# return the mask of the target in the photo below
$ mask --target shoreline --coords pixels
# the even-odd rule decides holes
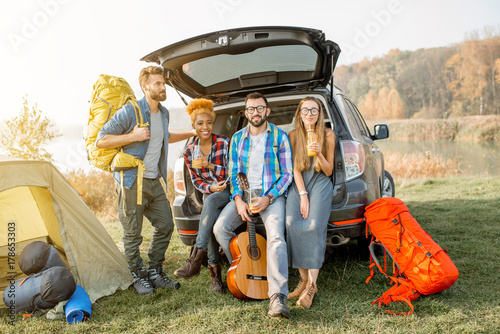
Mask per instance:
[[[373,130],[373,126],[377,124],[387,124],[389,127],[389,138],[386,140],[395,141],[434,141],[438,140],[455,141],[492,142],[500,142],[500,115],[487,115],[485,116],[468,116],[444,119],[410,119],[396,120],[366,121],[371,132]]]

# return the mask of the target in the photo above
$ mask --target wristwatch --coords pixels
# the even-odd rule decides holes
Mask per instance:
[[[267,199],[268,197],[270,201],[269,205],[270,203],[270,205],[273,204],[276,198],[273,194],[270,193],[266,195]]]

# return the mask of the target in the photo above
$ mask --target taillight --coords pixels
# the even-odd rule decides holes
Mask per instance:
[[[183,175],[184,167],[184,160],[185,159],[181,158],[176,160],[174,170],[174,187],[175,191],[177,194],[185,196],[186,195],[186,191],[184,181],[184,173]]]
[[[364,169],[365,157],[364,150],[362,146],[359,142],[353,141],[342,141],[341,146],[345,169],[346,177],[346,181],[349,181],[359,176],[363,173]]]

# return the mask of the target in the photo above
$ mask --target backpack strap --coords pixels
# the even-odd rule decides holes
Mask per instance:
[[[142,205],[142,199],[143,179],[143,175],[145,168],[144,162],[140,159],[136,158],[135,160],[138,164],[137,169],[138,167],[137,184],[137,205]],[[134,109],[136,121],[136,125],[140,127],[145,127],[149,125],[149,123],[144,123],[143,115],[137,101],[130,99],[125,103],[129,102]],[[126,216],[124,195],[125,197],[125,189],[123,181],[124,177],[123,176],[123,169],[120,172],[120,179],[121,183],[123,200],[122,199],[122,204],[124,215]],[[120,148],[121,152],[123,152],[123,148]]]
[[[140,127],[144,127],[149,125],[149,123],[144,123],[143,116],[140,108],[136,100],[130,100],[130,102],[134,109],[136,118],[136,124]]]
[[[372,303],[373,304],[378,303],[378,306],[384,305],[388,305],[393,302],[398,301],[406,303],[410,307],[411,311],[404,313],[395,313],[387,309],[386,312],[395,315],[410,315],[413,313],[414,309],[411,301],[417,298],[420,294],[416,289],[413,283],[409,280],[405,278],[396,277],[400,271],[400,267],[392,257],[390,253],[384,245],[376,242],[377,241],[372,241],[369,246],[370,256],[370,275],[365,282],[368,283],[374,275],[374,270],[372,269],[376,266],[382,274],[392,281],[390,282],[396,284],[388,290],[379,298]],[[384,247],[384,268],[383,270],[375,254],[375,246],[380,246]],[[389,276],[387,273],[386,262],[386,257],[387,253],[393,261],[393,276]]]
[[[114,106],[107,101],[102,98],[99,96],[95,97],[102,102],[108,105],[109,106],[108,115],[105,122],[104,123],[104,124],[108,122],[110,120],[112,112],[112,110]]]
[[[36,301],[36,298],[40,296],[40,293],[36,293],[38,294],[33,295],[30,300],[29,303],[33,310],[32,312],[35,312],[38,308],[39,304],[40,306],[41,301]]]
[[[414,300],[420,296],[420,293],[416,289],[411,281],[407,279],[400,278],[398,279],[394,279],[395,285],[388,290],[379,298],[372,303],[373,304],[378,303],[379,308],[383,305],[386,306],[393,302],[404,302],[410,307],[411,311],[404,313],[396,313],[389,310],[386,310],[387,313],[394,315],[410,315],[413,313],[414,309],[411,301]]]
[[[37,301],[36,299],[42,294],[38,293],[37,293],[30,299],[29,304],[31,306],[32,310],[32,312],[23,314],[22,316],[26,318],[39,317],[45,314],[45,310],[42,310],[38,309],[39,305],[43,302],[42,301],[41,299]],[[34,313],[37,311],[41,311],[41,313],[39,314]]]
[[[379,243],[375,241],[372,241],[369,246],[370,256],[370,271],[371,271],[370,275],[365,282],[368,283],[371,278],[374,276],[373,267],[377,266],[377,267],[382,274],[388,278],[391,279],[395,276],[400,272],[400,268],[396,261],[393,259],[390,253],[385,246],[385,245]],[[385,270],[383,269],[382,268],[375,254],[375,246],[380,246],[384,248],[384,264]],[[386,264],[386,256],[388,253],[389,255],[393,261],[393,277],[389,276],[386,272],[387,271]]]

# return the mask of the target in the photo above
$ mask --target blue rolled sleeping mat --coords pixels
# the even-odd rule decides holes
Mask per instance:
[[[69,300],[65,306],[65,311],[66,319],[68,323],[73,324],[78,323],[82,321],[87,320],[91,317],[92,311],[92,304],[90,299],[88,295],[85,290],[80,286],[78,284],[74,293]]]

